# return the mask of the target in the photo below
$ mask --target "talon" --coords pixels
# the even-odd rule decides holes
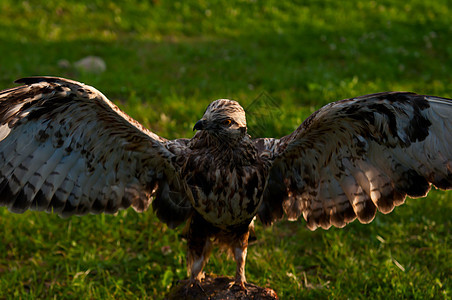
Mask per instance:
[[[247,290],[245,284],[246,283],[242,281],[240,282],[234,282],[236,283],[234,284],[239,286],[241,290],[246,292]]]
[[[186,285],[185,290],[185,295],[187,296],[189,293],[190,289],[197,287],[207,296],[207,294],[203,288],[201,284],[201,280],[199,280],[194,278],[189,280],[191,281]]]
[[[228,286],[228,288],[231,288],[236,287],[240,289],[246,293],[247,291],[245,284],[245,282],[239,281],[231,281]]]
[[[195,284],[203,293],[207,295],[201,284],[201,282],[197,281]]]

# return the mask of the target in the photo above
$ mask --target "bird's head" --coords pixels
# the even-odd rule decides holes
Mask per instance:
[[[247,131],[245,112],[241,105],[236,101],[225,99],[218,99],[220,100],[213,101],[207,108],[202,118],[194,126],[193,130],[206,130],[209,134],[222,140],[226,139],[230,140],[231,139],[236,140],[241,138],[246,135],[246,129]]]

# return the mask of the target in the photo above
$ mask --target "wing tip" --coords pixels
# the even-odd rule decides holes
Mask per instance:
[[[20,78],[14,81],[14,83],[20,84],[24,84],[28,85],[36,83],[45,82],[51,83],[66,82],[77,84],[82,84],[82,83],[72,80],[60,77],[50,76],[31,76],[27,77]]]

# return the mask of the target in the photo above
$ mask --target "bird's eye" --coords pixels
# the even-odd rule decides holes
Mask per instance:
[[[228,120],[225,120],[221,123],[225,126],[230,126],[232,122],[232,120],[230,119],[226,119]]]

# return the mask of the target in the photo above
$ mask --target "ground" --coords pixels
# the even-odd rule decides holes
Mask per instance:
[[[275,0],[259,1],[161,1],[130,0],[121,5],[111,1],[1,0],[0,5],[0,89],[11,87],[14,79],[32,75],[57,75],[85,82],[96,87],[127,112],[153,131],[167,138],[191,137],[193,125],[202,115],[208,103],[216,98],[233,98],[247,108],[251,134],[255,136],[282,136],[291,132],[314,110],[331,101],[380,91],[399,90],[452,97],[450,62],[452,52],[450,16],[451,8],[447,1],[304,1],[300,4]],[[272,228],[264,228],[257,222],[257,242],[250,247],[247,264],[247,280],[260,286],[273,288],[281,299],[317,298],[374,298],[447,299],[451,297],[452,260],[451,233],[452,195],[434,191],[427,199],[414,199],[388,216],[379,215],[371,225],[352,224],[343,229],[308,231],[303,222],[283,222]],[[179,237],[180,231],[174,231],[161,224],[151,212],[140,215],[129,209],[114,216],[103,215],[62,219],[54,215],[29,212],[18,216],[0,208],[0,298],[94,298],[98,299],[163,298],[173,284],[186,278],[185,245]],[[233,276],[235,264],[224,255],[214,252],[205,270],[209,273]],[[92,73],[74,68],[74,62],[91,55],[99,56],[106,62],[106,72]]]

